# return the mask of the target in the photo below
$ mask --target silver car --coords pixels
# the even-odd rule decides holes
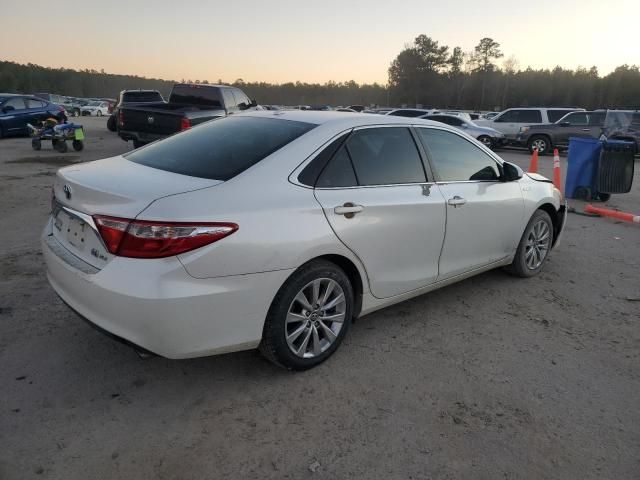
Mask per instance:
[[[437,115],[426,115],[419,117],[422,118],[443,123],[462,130],[466,133],[479,141],[489,148],[492,149],[506,145],[506,138],[504,134],[492,128],[480,126],[473,122],[457,115],[439,114]]]
[[[308,369],[331,357],[345,337],[353,319],[488,270],[503,266],[520,278],[539,274],[564,227],[565,209],[560,193],[545,177],[524,173],[460,131],[439,123],[404,117],[309,111],[257,111],[214,120],[120,156],[59,169],[53,186],[52,213],[41,238],[49,282],[66,304],[95,325],[143,350],[170,358],[188,358],[259,347],[268,359],[289,369]]]

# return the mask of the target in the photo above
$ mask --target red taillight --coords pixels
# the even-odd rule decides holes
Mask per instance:
[[[182,130],[186,130],[192,127],[191,122],[189,118],[183,117],[181,120],[181,125],[180,129]]]
[[[124,126],[124,118],[123,111],[121,110],[119,110],[118,117],[118,119],[120,127]]]
[[[238,225],[233,223],[182,223],[133,220],[103,216],[93,216],[94,220],[104,241],[110,253],[119,256],[137,258],[162,258],[177,255],[215,242],[233,233],[238,229]]]

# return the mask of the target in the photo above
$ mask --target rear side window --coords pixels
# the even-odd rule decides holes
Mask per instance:
[[[550,123],[554,123],[572,111],[573,110],[548,110],[547,113],[548,119]]]
[[[323,171],[316,184],[316,188],[332,188],[349,187],[358,185],[357,179],[355,175],[349,155],[344,145],[335,155]]]
[[[31,98],[26,98],[27,104],[27,108],[44,108],[47,104],[43,101]]]
[[[347,141],[346,146],[352,162],[359,185],[376,185],[414,183],[423,183],[427,181],[420,156],[410,131],[406,128],[400,127],[392,127],[390,128],[369,128],[356,131]]]
[[[542,123],[542,115],[540,110],[526,110],[511,110],[506,112],[496,119],[495,122],[500,123]]]
[[[225,181],[237,175],[294,140],[314,128],[316,124],[278,119],[247,117],[227,117],[200,125],[184,132],[125,155],[128,160],[151,167],[184,175]]]
[[[204,107],[217,108],[222,108],[222,106],[218,88],[213,88],[205,86],[191,85],[175,85],[171,93],[170,100],[171,103],[182,103]]]
[[[460,181],[494,181],[499,179],[499,172],[496,162],[478,147],[460,136],[443,130],[422,128],[417,128],[419,136],[427,148],[431,162],[438,174],[439,180],[443,182]]]
[[[587,126],[589,122],[588,121],[588,117],[586,112],[577,112],[570,115],[567,115],[564,121],[568,123],[573,126]]]

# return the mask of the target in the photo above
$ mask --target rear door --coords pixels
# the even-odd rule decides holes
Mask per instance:
[[[556,135],[556,145],[568,145],[570,137],[594,137],[593,133],[595,129],[589,124],[589,114],[586,112],[575,112],[564,117],[557,128]],[[595,134],[595,139],[599,134],[600,128],[596,128],[599,132]]]
[[[358,256],[366,268],[372,294],[379,298],[392,297],[428,285],[436,280],[438,273],[438,261],[444,237],[445,219],[445,200],[425,170],[414,135],[409,127],[371,127],[356,129],[327,165],[316,183],[315,194],[332,228],[341,241]]]
[[[49,116],[47,110],[47,102],[39,99],[31,98],[27,98],[25,99],[27,106],[29,121],[29,123],[34,124],[41,120],[43,120]]]
[[[503,259],[514,252],[524,228],[524,203],[518,182],[503,182],[499,180],[498,162],[472,142],[460,135],[443,129],[418,127],[417,132],[426,149],[437,180],[437,184],[447,202],[446,235],[439,265],[439,281]]]

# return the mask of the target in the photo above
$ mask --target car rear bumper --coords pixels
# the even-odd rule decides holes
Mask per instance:
[[[77,262],[84,262],[76,257],[72,263],[64,256],[72,254],[59,244],[51,245],[56,240],[45,231],[42,238],[42,246],[49,282],[61,299],[80,315],[93,324],[111,334],[150,352],[169,358],[189,358],[254,348],[259,344],[267,311],[277,291],[293,270],[289,270],[205,279],[197,279],[189,275],[176,257],[154,260],[141,260],[116,257],[101,270],[78,268]]]
[[[128,140],[137,141],[143,143],[151,143],[151,142],[166,138],[168,135],[143,132],[141,132],[124,130],[120,129],[118,135],[125,141],[130,141]]]

